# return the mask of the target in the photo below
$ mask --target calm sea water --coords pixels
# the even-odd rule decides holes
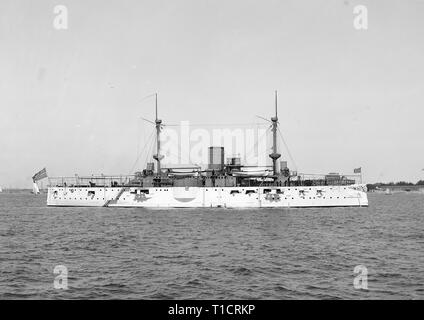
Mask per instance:
[[[295,209],[279,210],[184,209],[161,210],[96,208],[49,208],[45,206],[45,196],[35,196],[25,193],[1,193],[0,198],[0,298],[7,299],[61,298],[66,299],[249,299],[395,299],[424,299],[424,194],[369,195],[370,208]],[[56,265],[65,265],[68,270],[68,290],[55,290],[53,284],[55,276],[53,270]],[[368,290],[356,290],[353,285],[354,269],[358,265],[364,265],[368,270]]]

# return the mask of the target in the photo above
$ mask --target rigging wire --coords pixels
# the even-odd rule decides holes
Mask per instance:
[[[290,152],[290,149],[289,149],[287,144],[285,140],[279,127],[278,126],[278,131],[282,140],[284,144],[290,159],[292,162],[295,168],[295,171],[298,171],[297,166]]]
[[[142,149],[138,154],[134,164],[129,174],[133,173],[133,171],[142,155],[144,150],[145,150],[146,146],[150,143],[151,144],[150,140],[151,140],[153,135],[154,135],[155,132],[154,129],[148,138]]]
[[[170,155],[176,158],[176,159],[180,159],[184,161],[185,163],[190,164],[196,166],[198,166],[198,164],[193,163],[190,159],[190,157],[186,158],[182,158],[186,156],[183,156],[181,153],[181,157],[177,156],[177,155],[172,153],[168,150],[169,155]],[[188,160],[186,161],[183,160]]]
[[[261,126],[266,126],[269,124],[261,123],[226,123],[222,124],[202,123],[197,123],[189,122],[190,127],[191,126],[198,127],[196,126],[209,127],[214,126],[218,128],[221,128],[227,126],[254,126],[252,125]],[[166,123],[162,125],[166,127],[177,127],[182,125],[180,124],[174,124],[172,123],[168,124]]]
[[[149,147],[147,154],[146,152],[145,162],[144,160],[143,165],[146,164],[147,166],[148,159],[151,158],[152,160],[154,153],[155,155],[156,141],[156,137],[154,137],[151,142],[150,149]]]
[[[267,129],[256,141],[254,145],[250,150],[249,148],[249,152],[246,152],[245,155],[245,159],[252,153],[250,152],[254,152],[254,151],[257,147],[259,143],[264,137],[265,136],[267,135],[269,128],[267,128]]]
[[[156,95],[158,93],[153,93],[151,94],[150,94],[144,97],[140,100],[137,102],[142,102],[147,99]]]
[[[137,138],[138,136],[137,145],[137,150],[136,157],[139,157],[140,151],[141,145],[142,147],[142,142],[147,143],[148,139],[147,141],[145,138],[147,135],[146,130],[147,132],[147,129],[145,125],[144,125],[142,121],[141,122],[137,121]],[[141,138],[143,137],[144,139]],[[150,137],[149,135],[148,137]]]
[[[154,135],[155,131],[154,129],[149,136],[141,151],[138,154],[130,173],[132,173],[139,161],[142,156],[145,149],[149,144],[148,152],[145,153],[145,158],[143,164],[147,162],[149,156],[154,154],[155,139],[152,139]],[[284,138],[280,128],[277,128],[282,141],[286,149],[290,159],[292,162],[297,172],[297,167],[296,163]],[[252,153],[257,147],[259,143],[269,131],[269,127],[256,141],[254,145],[245,155],[245,158]],[[185,159],[185,155],[178,156],[168,151],[170,155],[182,160],[188,160],[186,163],[198,166],[198,164],[193,163],[189,157]],[[268,124],[255,123],[256,126],[264,125],[268,126]],[[208,124],[211,125],[213,124]],[[225,124],[228,125],[230,124]],[[239,125],[241,124],[236,124]]]

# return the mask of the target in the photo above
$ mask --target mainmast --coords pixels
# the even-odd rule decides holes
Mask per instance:
[[[273,140],[272,153],[268,156],[272,159],[273,163],[273,175],[276,176],[277,174],[277,159],[281,157],[281,156],[282,155],[277,152],[277,133],[278,125],[277,104],[277,91],[275,91],[275,117],[271,117],[272,126]]]
[[[155,109],[156,115],[155,119],[156,131],[156,138],[157,152],[153,157],[157,162],[157,174],[160,175],[161,173],[161,161],[164,157],[164,156],[160,154],[160,136],[161,126],[162,120],[158,119],[158,112],[157,97],[157,93],[155,93]]]

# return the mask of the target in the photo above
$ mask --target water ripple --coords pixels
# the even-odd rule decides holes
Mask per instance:
[[[0,298],[9,299],[258,299],[424,299],[424,216],[422,212],[424,197],[417,194],[369,195],[370,208],[287,209],[283,210],[247,210],[203,209],[154,210],[118,208],[49,208],[45,206],[45,198],[24,194],[2,193],[0,197]],[[358,290],[353,287],[353,270],[356,265],[365,265],[369,271],[368,290]],[[68,270],[68,290],[55,290],[52,284],[56,276],[53,272],[56,265],[65,265]]]

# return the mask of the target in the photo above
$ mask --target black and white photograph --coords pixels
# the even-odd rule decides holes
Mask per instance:
[[[424,2],[420,0],[83,0],[0,0],[0,300],[138,300],[157,303],[157,313],[173,319],[236,317],[252,318],[261,314],[260,302],[295,300],[424,300]]]

